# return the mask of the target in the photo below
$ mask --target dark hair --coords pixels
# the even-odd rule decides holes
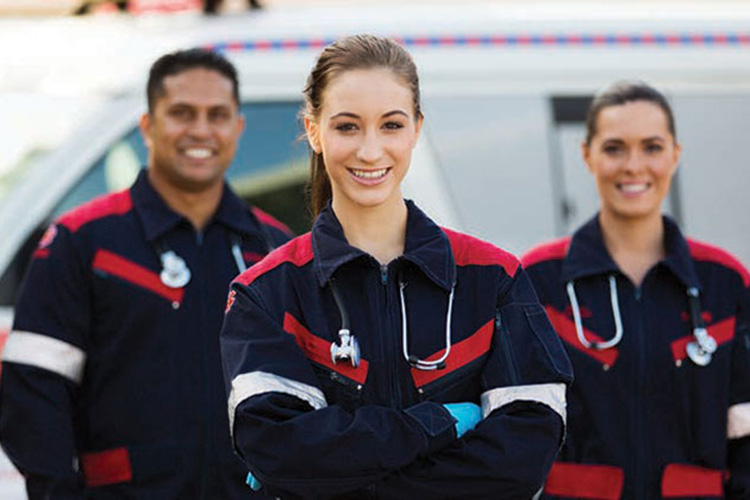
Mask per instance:
[[[667,125],[670,133],[676,140],[676,129],[672,109],[665,96],[657,90],[643,82],[618,81],[606,88],[595,96],[589,107],[586,118],[586,136],[585,143],[588,147],[597,132],[597,124],[600,112],[607,107],[622,105],[630,102],[643,101],[652,103],[661,108],[667,119]]]
[[[333,79],[342,73],[353,70],[383,68],[390,70],[404,82],[412,91],[415,116],[422,116],[420,101],[419,81],[416,67],[409,53],[395,41],[387,38],[370,35],[354,35],[339,40],[325,47],[317,59],[304,87],[305,105],[302,112],[318,119],[322,104],[323,93]],[[310,205],[313,216],[317,216],[331,198],[332,194],[330,181],[326,172],[322,155],[311,150],[310,173],[308,184],[308,193]]]
[[[165,94],[164,82],[165,78],[196,68],[200,68],[215,71],[225,77],[232,82],[234,100],[238,106],[240,102],[238,84],[238,78],[236,68],[223,56],[210,50],[198,48],[179,50],[162,56],[152,64],[147,85],[148,112],[153,112],[157,100]]]

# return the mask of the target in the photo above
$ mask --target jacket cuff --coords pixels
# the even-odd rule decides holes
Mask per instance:
[[[443,448],[457,439],[455,426],[456,420],[443,405],[435,403],[431,401],[424,401],[408,408],[403,411],[419,423],[427,439],[427,453],[429,454],[437,451]]]

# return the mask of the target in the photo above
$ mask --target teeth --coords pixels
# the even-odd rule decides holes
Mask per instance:
[[[210,149],[200,148],[191,148],[185,150],[185,155],[192,158],[197,159],[204,159],[208,158],[212,155],[212,151]]]
[[[384,168],[385,169],[373,170],[369,171],[361,170],[351,170],[356,177],[367,179],[374,179],[382,177],[387,173],[388,169]]]
[[[636,193],[644,191],[647,189],[648,185],[644,183],[645,184],[628,184],[620,185],[621,190],[627,193]]]

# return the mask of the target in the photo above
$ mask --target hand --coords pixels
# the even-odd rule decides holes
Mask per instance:
[[[246,483],[253,491],[257,491],[261,489],[261,485],[251,472],[248,472],[247,478],[246,479]]]
[[[464,402],[462,403],[449,403],[443,405],[455,420],[456,420],[455,425],[457,436],[459,439],[468,431],[473,429],[482,418],[481,408],[474,403]]]

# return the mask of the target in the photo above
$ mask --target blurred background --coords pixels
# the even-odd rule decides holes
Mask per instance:
[[[9,330],[15,296],[32,251],[45,227],[65,210],[104,193],[128,187],[145,161],[145,147],[137,131],[137,120],[145,108],[145,83],[149,65],[164,52],[198,45],[223,52],[238,67],[247,129],[228,178],[240,194],[302,233],[309,229],[310,218],[303,201],[308,158],[298,117],[304,80],[320,48],[341,36],[365,32],[394,37],[406,45],[419,66],[426,123],[404,191],[444,225],[480,236],[518,254],[547,239],[566,235],[597,212],[596,189],[580,157],[586,107],[595,92],[617,79],[642,79],[666,92],[675,109],[678,139],[684,145],[681,166],[663,210],[675,217],[689,235],[722,246],[750,264],[750,167],[744,145],[750,142],[750,3],[743,1],[570,1],[309,0],[0,0],[0,297],[0,345]],[[25,498],[21,479],[0,455],[0,499]]]

